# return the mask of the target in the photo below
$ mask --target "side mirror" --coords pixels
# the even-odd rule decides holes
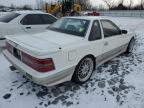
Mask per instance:
[[[121,30],[122,35],[123,34],[127,34],[129,32],[126,30]]]

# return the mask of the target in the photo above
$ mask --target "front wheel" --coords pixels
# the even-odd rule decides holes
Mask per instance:
[[[132,53],[134,46],[135,42],[135,38],[132,38],[129,43],[128,47],[126,51],[126,54]]]
[[[93,72],[94,68],[94,63],[93,59],[89,57],[85,57],[85,58],[80,61],[80,62],[76,67],[74,74],[72,78],[72,81],[76,82],[74,83],[82,84],[89,80],[89,79],[91,76]]]

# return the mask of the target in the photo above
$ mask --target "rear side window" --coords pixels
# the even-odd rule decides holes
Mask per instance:
[[[102,38],[101,34],[101,30],[100,25],[98,21],[94,21],[92,26],[89,38],[89,41],[97,40]]]
[[[1,17],[0,18],[0,22],[4,22],[7,23],[11,21],[20,15],[20,14],[13,12],[11,13],[10,13]]]
[[[21,21],[21,24],[26,25],[39,25],[43,24],[43,21],[41,17],[37,14],[28,14],[30,15],[26,15]]]
[[[50,24],[54,23],[57,19],[54,17],[50,15],[44,14],[42,14],[40,15],[44,22],[44,24]]]
[[[112,21],[106,20],[101,20],[102,28],[103,26],[104,37],[109,37],[121,34],[121,30],[119,29],[120,28],[116,26]]]

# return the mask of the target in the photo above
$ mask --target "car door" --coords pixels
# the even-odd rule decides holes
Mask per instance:
[[[34,33],[42,31],[46,29],[46,28],[47,27],[43,26],[43,22],[40,16],[38,15],[40,14],[30,14],[26,15],[21,21],[20,20],[21,26],[24,30],[25,32],[30,33]]]
[[[119,27],[116,26],[112,21],[108,20],[101,20],[101,23],[104,36],[103,47],[102,61],[103,60],[104,60],[114,56],[115,55],[119,53],[121,53],[123,46],[125,43],[125,35],[124,37],[121,33],[121,29],[120,31]]]
[[[93,23],[90,34],[88,39],[90,44],[90,47],[88,47],[92,49],[90,50],[92,50],[94,55],[95,55],[96,59],[96,63],[99,64],[101,61],[101,57],[103,45],[103,40],[102,33],[99,21],[97,20],[96,19]]]
[[[28,33],[34,33],[41,32],[47,29],[47,27],[55,21],[55,18],[52,20],[52,19],[52,17],[47,17],[46,14],[29,14],[27,15],[22,19],[20,23],[21,23],[21,25],[25,32],[26,31]],[[51,18],[51,19],[49,19],[53,21],[50,22],[50,21],[48,23],[47,18]]]

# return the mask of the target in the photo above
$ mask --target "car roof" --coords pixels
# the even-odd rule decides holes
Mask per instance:
[[[104,16],[77,16],[71,17],[73,16],[69,17],[63,17],[66,18],[70,18],[79,19],[92,20],[97,20],[106,19],[110,19],[110,17]]]
[[[40,11],[36,11],[27,10],[23,11],[13,11],[13,12],[21,14],[47,14],[47,13]]]

